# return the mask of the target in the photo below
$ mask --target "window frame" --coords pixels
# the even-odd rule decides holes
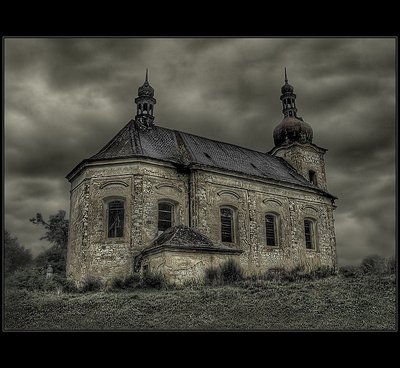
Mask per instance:
[[[303,229],[304,233],[305,249],[308,251],[316,251],[317,249],[317,236],[316,238],[317,232],[317,222],[314,218],[306,217],[303,221]],[[311,248],[307,247],[306,223],[307,220],[310,224],[310,236]]]
[[[219,217],[220,229],[219,233],[220,239],[222,243],[231,244],[235,244],[236,242],[236,212],[237,210],[233,206],[223,205],[219,207]],[[227,209],[231,211],[232,212],[231,223],[231,241],[224,241],[222,235],[222,211],[223,209]]]
[[[106,217],[105,215],[105,239],[110,241],[111,240],[116,240],[125,239],[126,235],[126,228],[125,230],[126,224],[126,202],[125,198],[121,197],[107,197],[109,198],[104,198]],[[118,202],[122,203],[123,216],[122,221],[122,235],[120,236],[109,236],[110,232],[110,224],[109,226],[110,218],[110,204],[114,202]]]
[[[280,216],[278,213],[272,212],[266,212],[264,216],[265,236],[265,245],[269,248],[279,248],[280,246]],[[274,224],[273,222],[274,228],[274,245],[269,245],[268,243],[267,228],[267,216],[272,216],[274,220]]]
[[[159,210],[160,204],[167,204],[171,206],[171,227],[175,226],[176,222],[176,211],[177,203],[171,200],[166,199],[162,199],[157,202],[157,236],[163,233],[163,232],[168,229],[162,230],[161,231],[159,227],[160,217],[160,208]]]

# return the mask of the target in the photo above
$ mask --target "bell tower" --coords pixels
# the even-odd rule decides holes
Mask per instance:
[[[273,134],[275,147],[269,153],[274,156],[281,157],[294,167],[297,171],[301,175],[312,184],[323,190],[327,190],[324,155],[327,150],[318,146],[313,143],[313,131],[310,125],[301,118],[297,116],[296,95],[294,92],[294,87],[288,83],[287,72],[285,67],[285,83],[281,89],[282,112],[284,116],[282,121],[275,128]]]
[[[139,127],[144,130],[151,129],[154,125],[154,105],[156,104],[156,100],[154,97],[154,90],[151,86],[148,81],[148,70],[146,67],[146,72],[145,81],[143,85],[138,88],[138,97],[135,98],[135,102],[137,106],[137,110],[135,120]]]

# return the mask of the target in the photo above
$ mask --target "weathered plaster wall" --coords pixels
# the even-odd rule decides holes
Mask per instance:
[[[276,156],[284,158],[288,162],[305,178],[309,181],[309,171],[311,170],[316,173],[317,181],[317,186],[322,189],[327,190],[327,185],[324,156],[324,150],[318,149],[311,145],[304,145],[294,144],[286,148],[280,148],[275,154]]]
[[[157,236],[158,208],[158,202],[167,199],[175,204],[174,224],[188,223],[187,184],[185,177],[177,173],[174,167],[152,165],[147,163],[126,164],[97,166],[85,169],[83,173],[72,182],[71,201],[71,218],[68,267],[68,273],[76,280],[80,280],[88,275],[98,276],[106,278],[128,274],[132,271],[133,258],[143,247],[147,245]],[[116,199],[123,200],[125,209],[124,230],[124,236],[120,238],[107,238],[107,202]]]
[[[220,231],[220,206],[228,206],[235,209],[235,240],[233,244],[225,244],[245,251],[240,257],[240,262],[248,273],[260,273],[271,267],[294,267],[299,264],[312,268],[322,265],[335,266],[336,262],[334,227],[333,216],[333,207],[329,199],[315,194],[274,185],[252,180],[199,170],[196,174],[196,186],[195,197],[196,209],[193,214],[195,227],[214,241],[221,242]],[[266,246],[266,239],[265,216],[268,211],[278,215],[278,235],[279,247]],[[314,219],[317,223],[316,234],[317,249],[313,250],[305,249],[304,221],[305,217]]]
[[[158,201],[167,200],[175,203],[174,224],[190,225],[215,241],[220,242],[220,206],[229,206],[235,210],[235,242],[227,245],[244,250],[240,258],[240,263],[248,273],[264,272],[267,268],[276,266],[293,267],[300,262],[311,268],[321,264],[334,265],[336,261],[333,207],[329,199],[310,192],[263,182],[239,175],[227,175],[218,171],[204,170],[193,171],[191,175],[177,172],[176,168],[167,163],[148,162],[116,162],[105,165],[88,166],[82,173],[72,181],[69,246],[68,253],[68,274],[78,281],[86,275],[96,275],[108,278],[129,273],[132,269],[133,258],[157,236]],[[107,201],[117,198],[123,199],[125,206],[124,238],[107,239]],[[279,215],[278,233],[279,247],[266,247],[265,215],[268,211]],[[318,246],[315,250],[305,250],[304,227],[304,216],[316,219]],[[191,216],[189,216],[189,187],[191,192]],[[201,259],[198,254],[192,257]]]
[[[147,267],[148,271],[155,273],[162,273],[168,281],[180,285],[191,281],[198,282],[204,282],[206,269],[217,267],[231,258],[237,261],[237,256],[228,254],[216,254],[193,252],[164,250],[162,252],[145,256],[142,265],[142,270]]]

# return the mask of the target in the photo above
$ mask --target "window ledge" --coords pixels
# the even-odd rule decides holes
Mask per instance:
[[[282,249],[282,247],[281,246],[277,246],[265,245],[265,249],[269,251],[278,250]]]
[[[117,238],[106,238],[104,242],[107,244],[118,243],[126,243],[127,241],[127,239],[123,237],[117,237],[119,238],[115,237]]]
[[[320,251],[316,249],[310,249],[306,248],[306,252],[317,253],[321,252]]]

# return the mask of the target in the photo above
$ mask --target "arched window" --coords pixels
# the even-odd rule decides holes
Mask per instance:
[[[174,218],[174,206],[172,203],[168,202],[159,202],[158,207],[158,234],[160,234],[166,230],[167,229],[173,226]]]
[[[144,103],[143,106],[143,113],[147,113],[148,109],[148,107],[147,103]]]
[[[108,237],[111,238],[119,237],[123,237],[124,217],[124,202],[119,200],[115,200],[108,203]]]
[[[234,213],[233,209],[227,207],[223,207],[220,209],[221,227],[221,241],[224,242],[234,242]]]
[[[278,239],[277,235],[278,221],[277,215],[276,215],[272,213],[268,213],[265,217],[266,231],[266,245],[269,246],[278,246]]]
[[[142,105],[140,104],[138,104],[138,113],[141,114],[142,112]]]
[[[315,249],[315,221],[311,219],[305,219],[304,221],[304,225],[305,241],[306,249]]]

